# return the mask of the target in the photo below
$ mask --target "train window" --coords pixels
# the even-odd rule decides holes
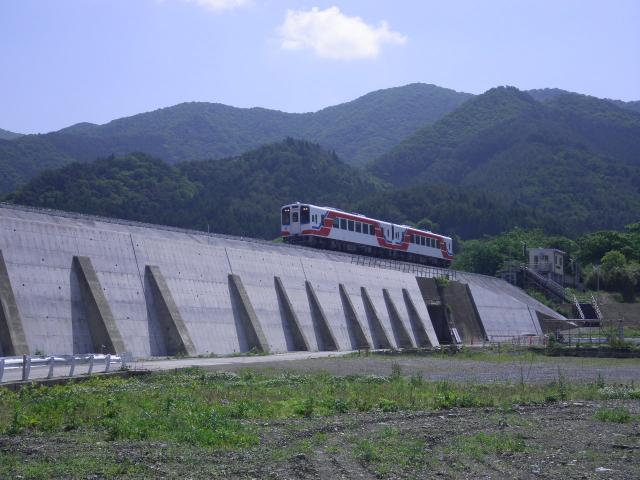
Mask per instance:
[[[347,220],[343,218],[341,218],[340,221],[340,228],[346,230],[347,228]]]
[[[357,233],[361,233],[362,231],[362,224],[360,222],[356,222],[355,225],[355,230]]]
[[[302,224],[306,224],[310,222],[310,210],[309,206],[304,205],[301,207],[300,214],[300,220]]]
[[[421,244],[422,246],[426,246],[427,244],[427,239],[425,237],[421,237]]]
[[[282,225],[290,225],[290,207],[286,207],[282,209]]]
[[[354,231],[354,223],[356,223],[352,220],[348,220],[348,230],[350,231]]]
[[[371,235],[375,235],[375,229],[374,225],[369,225],[369,234]]]
[[[297,223],[299,219],[298,214],[298,212],[293,212],[292,217],[292,221],[295,223]]]
[[[333,218],[333,227],[336,228],[340,228],[340,219],[336,217],[337,218]]]

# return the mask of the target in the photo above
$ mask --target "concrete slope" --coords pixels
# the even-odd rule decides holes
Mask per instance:
[[[274,352],[297,350],[349,350],[363,346],[439,345],[414,274],[353,264],[349,255],[259,241],[85,216],[0,205],[0,248],[8,276],[4,289],[16,308],[2,310],[18,313],[3,314],[4,323],[22,327],[29,353],[82,353],[118,344],[118,332],[126,350],[136,357],[160,356],[182,351],[200,354],[229,354],[257,348]],[[536,311],[562,318],[515,288],[498,279],[458,273],[458,280],[468,283],[488,336],[504,337],[540,332]],[[92,265],[92,298],[99,298],[109,329],[95,329],[97,309],[87,309],[87,295],[77,266],[81,260]],[[25,345],[15,345],[17,352]]]

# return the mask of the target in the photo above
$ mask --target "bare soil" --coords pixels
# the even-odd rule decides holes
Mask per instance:
[[[79,432],[49,437],[17,436],[0,438],[0,452],[15,456],[23,467],[30,462],[53,464],[60,462],[71,464],[80,458],[85,463],[80,474],[53,478],[113,478],[99,473],[102,469],[90,465],[116,463],[124,466],[114,477],[125,478],[329,479],[422,478],[623,479],[640,478],[640,427],[637,420],[640,409],[639,401],[611,401],[607,402],[572,402],[533,407],[517,407],[510,409],[456,409],[435,412],[347,414],[328,418],[287,420],[254,425],[261,433],[260,446],[239,451],[210,451],[201,448],[144,442],[113,442],[93,441]],[[625,407],[637,418],[629,423],[608,423],[595,419],[597,409],[604,407]],[[515,445],[491,445],[492,439],[515,440]]]

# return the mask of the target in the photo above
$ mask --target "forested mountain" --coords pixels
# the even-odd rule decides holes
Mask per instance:
[[[319,143],[325,148],[335,150],[347,163],[360,164],[380,155],[418,129],[437,120],[472,96],[427,84],[414,84],[370,93],[353,101],[324,109],[314,113],[294,114],[260,108],[245,109],[210,103],[184,103],[175,106],[112,121],[104,125],[82,123],[54,132],[42,135],[27,135],[13,140],[9,143],[0,142],[0,193],[7,193],[34,176],[37,172],[73,161],[87,161],[110,155],[126,155],[137,150],[170,162],[222,158],[240,154],[264,144],[279,141],[286,137],[302,138]]]
[[[269,238],[277,234],[277,206],[295,200],[324,203],[399,222],[434,224],[443,232],[469,239],[500,232],[515,226],[543,228],[550,232],[572,236],[598,229],[617,229],[640,219],[640,114],[611,101],[552,89],[523,92],[511,87],[501,87],[473,97],[430,85],[418,84],[370,93],[354,101],[308,114],[291,114],[263,109],[239,109],[217,104],[184,104],[99,125],[81,123],[48,135],[26,135],[13,140],[0,140],[0,193],[9,192],[44,170],[77,161],[100,160],[44,173],[12,197],[18,202],[202,229],[208,222],[215,231]],[[281,141],[292,129],[318,141],[321,146],[302,141]],[[387,146],[394,146],[361,170],[356,167],[359,160],[386,150]],[[252,146],[263,145],[273,137],[279,141],[238,156]],[[218,205],[235,212],[229,218],[213,208]],[[341,150],[353,154],[342,163]]]
[[[562,95],[575,95],[583,97],[587,96],[555,88],[546,88],[544,89],[534,89],[525,91],[537,101],[544,102],[555,98]],[[640,101],[631,101],[627,102],[619,100],[609,99],[603,99],[619,107],[640,113]]]
[[[393,149],[370,164],[369,170],[384,180],[400,186],[432,185],[442,183],[485,191],[536,209],[543,215],[559,218],[568,231],[576,234],[600,228],[619,228],[640,218],[640,115],[630,110],[620,108],[608,101],[574,94],[552,96],[543,103],[514,88],[499,87],[475,97],[437,122],[420,130]]]
[[[143,154],[106,158],[91,162],[70,164],[59,169],[42,173],[8,199],[17,203],[204,230],[209,226],[215,232],[274,239],[279,233],[278,213],[280,205],[297,200],[340,208],[403,223],[411,223],[466,238],[498,233],[515,226],[539,227],[552,225],[550,220],[521,205],[505,202],[488,193],[442,185],[420,188],[389,190],[378,181],[340,161],[336,155],[306,141],[288,139],[282,142],[265,146],[237,157],[215,160],[182,163],[171,165]]]
[[[11,140],[19,137],[23,135],[22,134],[16,133],[6,130],[0,128],[0,140]]]
[[[17,203],[204,230],[209,226],[214,232],[269,238],[279,235],[279,206],[299,199],[345,207],[378,188],[373,180],[339,160],[336,155],[306,141],[288,139],[282,142],[261,147],[240,156],[217,160],[187,162],[171,165],[143,154],[104,158],[93,162],[70,164],[59,169],[43,173],[9,198]]]

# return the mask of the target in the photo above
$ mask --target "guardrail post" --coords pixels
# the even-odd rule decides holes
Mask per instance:
[[[94,356],[92,353],[89,357],[89,366],[88,373],[89,377],[92,373],[94,364]]]
[[[26,381],[29,379],[31,363],[31,357],[28,355],[23,355],[22,376],[22,381]]]
[[[2,382],[4,371],[5,363],[5,359],[0,359],[0,383]]]
[[[105,358],[105,368],[104,372],[106,373],[109,372],[111,360],[111,355],[109,354],[107,354]]]
[[[55,362],[55,358],[52,356],[50,356],[48,362],[49,368],[48,372],[47,379],[49,379],[53,377],[54,366]]]
[[[75,369],[76,358],[75,355],[72,355],[71,358],[71,363],[69,371],[69,377],[73,377]]]

